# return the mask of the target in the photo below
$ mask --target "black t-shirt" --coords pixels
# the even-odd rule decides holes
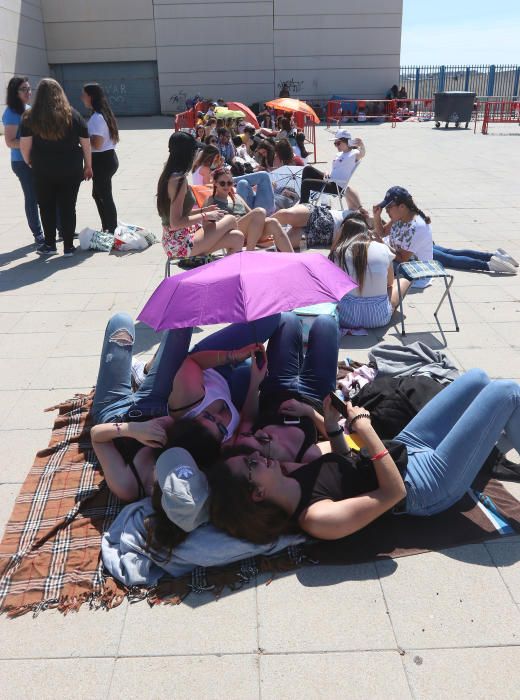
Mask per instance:
[[[31,163],[34,173],[38,175],[64,177],[82,177],[83,169],[83,155],[79,139],[89,137],[87,125],[84,119],[76,110],[72,108],[72,123],[64,138],[56,140],[49,140],[33,134],[27,119],[22,120],[21,136],[33,136],[31,155]]]
[[[296,521],[303,511],[312,504],[321,500],[327,500],[338,501],[355,497],[374,490],[378,488],[378,482],[374,466],[365,449],[358,453],[353,453],[349,457],[333,454],[328,454],[301,467],[289,475],[297,480],[301,488],[301,499],[292,517]],[[401,474],[404,478],[408,459],[405,445],[396,441],[384,441],[385,446],[389,451],[395,462]]]

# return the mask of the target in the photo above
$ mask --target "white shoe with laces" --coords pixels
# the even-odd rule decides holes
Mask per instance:
[[[499,273],[517,274],[517,270],[514,265],[513,265],[502,258],[494,255],[488,263],[489,270]]]
[[[504,249],[500,248],[499,248],[495,251],[494,256],[495,256],[505,260],[505,261],[518,268],[519,267],[519,263],[509,254]]]

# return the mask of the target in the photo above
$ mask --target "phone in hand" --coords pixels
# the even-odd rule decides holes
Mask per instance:
[[[283,420],[285,425],[299,425],[300,423],[300,417],[296,416],[291,416],[285,415]]]
[[[342,416],[347,417],[347,409],[345,401],[336,393],[331,391],[330,394],[331,402],[333,406]]]
[[[265,358],[264,353],[258,350],[259,351],[255,351],[254,355],[256,364],[258,368],[258,369],[262,369],[264,366],[265,362]]]

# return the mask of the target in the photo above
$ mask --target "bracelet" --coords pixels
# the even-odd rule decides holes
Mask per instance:
[[[115,425],[116,429],[118,435],[120,435],[121,431],[121,424],[117,422],[113,425]]]
[[[389,454],[388,448],[384,450],[369,458],[373,461],[373,462],[383,458],[385,456]]]
[[[368,418],[370,421],[370,414],[367,412],[363,413],[361,413],[355,416],[350,422],[348,426],[349,433],[350,432],[352,432],[352,427],[353,425],[358,419],[363,418]]]
[[[342,427],[337,428],[339,429],[329,432],[330,431],[326,431],[326,433],[329,438],[333,438],[338,436],[344,432]]]

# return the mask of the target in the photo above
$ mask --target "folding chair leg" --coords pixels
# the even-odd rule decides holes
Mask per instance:
[[[434,313],[434,317],[439,324],[437,315],[444,300],[447,295],[450,306],[455,326],[457,332],[459,331],[459,327],[455,311],[453,302],[451,296],[450,290],[454,279],[452,275],[446,275],[444,278],[445,286],[446,288]]]
[[[171,274],[171,259],[168,257],[167,257],[165,265],[165,278],[168,278]]]
[[[399,308],[401,316],[401,324],[402,326],[401,335],[406,335],[405,330],[404,320],[403,299],[402,293],[400,285],[400,278],[398,273],[396,277],[399,300]]]

